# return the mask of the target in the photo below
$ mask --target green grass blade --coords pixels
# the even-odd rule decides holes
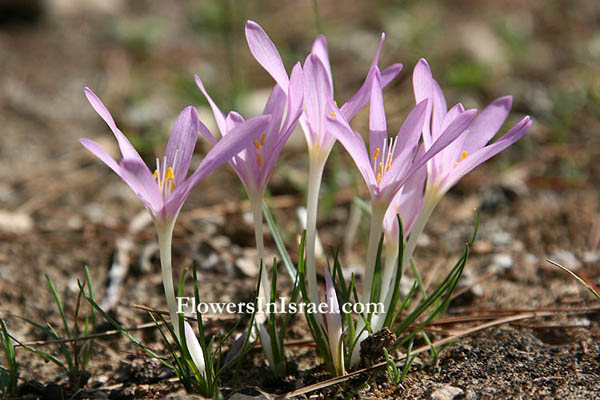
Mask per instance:
[[[45,276],[49,287],[52,293],[58,308],[59,312],[61,316],[65,331],[65,333],[68,339],[71,339],[70,329],[69,328],[62,304],[55,287],[52,281],[48,275],[46,274]]]
[[[297,276],[297,272],[286,249],[284,241],[280,233],[276,223],[267,206],[263,202],[263,212],[266,220],[268,224],[272,235],[279,252],[282,260],[292,281],[296,281]]]

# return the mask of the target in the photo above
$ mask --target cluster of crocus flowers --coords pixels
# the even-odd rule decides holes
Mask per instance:
[[[261,116],[245,120],[239,113],[232,111],[225,115],[209,95],[201,79],[196,75],[196,83],[211,107],[220,135],[214,135],[199,119],[194,107],[186,107],[176,120],[163,157],[156,159],[156,168],[153,173],[117,126],[102,102],[86,87],[85,93],[94,110],[103,118],[115,135],[123,158],[117,162],[98,143],[82,138],[81,143],[123,179],[142,201],[152,217],[157,231],[165,296],[177,340],[183,334],[191,357],[200,371],[205,371],[205,357],[191,326],[185,322],[183,332],[179,330],[172,274],[171,247],[174,224],[186,198],[199,182],[222,164],[229,163],[244,185],[252,206],[260,276],[258,300],[265,304],[271,287],[265,266],[262,212],[266,188],[278,159],[290,136],[298,124],[303,128],[308,147],[308,173],[305,254],[305,302],[319,302],[315,257],[318,199],[325,164],[335,142],[339,141],[353,159],[369,191],[372,213],[360,302],[381,301],[384,305],[384,315],[370,315],[360,319],[354,338],[346,338],[336,293],[329,271],[325,269],[325,300],[329,311],[316,317],[318,327],[311,331],[325,335],[334,374],[343,374],[346,368],[345,353],[351,347],[351,366],[357,363],[360,346],[346,346],[343,342],[360,343],[371,332],[382,328],[388,311],[396,306],[390,303],[397,275],[412,257],[417,241],[434,209],[444,194],[472,169],[519,140],[530,128],[531,120],[526,116],[498,140],[488,144],[505,122],[512,104],[511,97],[501,97],[478,113],[476,109],[466,110],[460,103],[448,109],[440,86],[433,78],[427,62],[421,59],[414,68],[413,84],[416,103],[395,135],[389,135],[382,91],[401,71],[402,65],[394,64],[381,71],[378,65],[385,34],[381,39],[362,85],[351,98],[340,107],[334,100],[333,80],[326,41],[323,36],[317,37],[304,63],[297,62],[288,74],[275,45],[259,25],[249,20],[246,25],[246,37],[250,51],[259,64],[270,74],[275,82]],[[278,362],[273,355],[273,340],[265,326],[269,314],[256,314],[256,328],[269,364],[275,369]],[[211,143],[212,147],[192,174],[188,176],[198,133]],[[352,119],[369,103],[368,144],[350,125]],[[375,272],[382,236],[384,260],[379,287],[376,291]],[[402,260],[397,260],[401,244],[404,248]],[[400,228],[407,243],[399,243]]]

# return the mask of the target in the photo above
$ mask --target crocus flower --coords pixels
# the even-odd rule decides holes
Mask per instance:
[[[84,138],[80,139],[80,143],[105,163],[127,183],[144,204],[154,221],[158,236],[164,288],[172,322],[176,327],[177,314],[171,267],[171,241],[174,224],[181,207],[195,185],[221,165],[229,160],[243,148],[257,138],[258,133],[266,128],[270,120],[268,116],[253,119],[239,125],[231,135],[215,143],[191,176],[187,176],[197,137],[198,131],[204,134],[207,130],[199,120],[195,108],[189,106],[183,110],[177,119],[171,133],[164,156],[156,159],[156,168],[154,175],[143,161],[141,157],[126,137],[117,127],[111,115],[102,102],[89,88],[85,88],[86,97],[94,109],[109,126],[116,138],[123,157],[118,163],[96,142]],[[174,329],[179,339],[178,329]]]
[[[428,166],[428,172],[427,191],[441,197],[465,175],[477,166],[505,149],[523,137],[530,128],[532,123],[529,116],[525,117],[508,131],[504,136],[489,145],[487,144],[496,134],[505,121],[510,111],[512,104],[512,96],[506,96],[497,99],[477,114],[471,125],[460,136],[457,140],[431,159]],[[426,149],[439,136],[443,129],[464,113],[463,107],[459,104],[448,110],[446,104],[446,100],[438,83],[433,79],[429,66],[423,58],[417,65],[414,72],[413,79],[415,97],[417,104],[427,98],[431,100],[431,109],[427,110],[431,118],[431,125],[428,121],[423,130],[423,139]]]
[[[369,132],[370,130],[369,151],[360,135],[352,129],[334,104],[329,104],[334,111],[328,119],[331,131],[346,149],[353,159],[365,181],[371,196],[373,213],[371,221],[371,231],[367,256],[367,267],[361,300],[366,303],[369,299],[379,240],[382,230],[383,219],[393,197],[407,180],[432,157],[446,147],[460,135],[472,121],[476,110],[467,110],[449,124],[431,146],[423,152],[419,152],[419,141],[429,103],[428,99],[423,100],[410,112],[395,138],[388,138],[380,75],[376,66],[375,78],[371,90]]]
[[[532,122],[529,116],[525,117],[500,138],[491,144],[487,144],[496,134],[508,116],[512,103],[512,97],[506,96],[494,101],[478,114],[467,129],[462,132],[456,141],[434,156],[427,164],[427,181],[423,206],[415,223],[404,253],[403,262],[407,263],[416,247],[416,243],[435,207],[446,192],[471,170],[516,142],[530,129]],[[460,103],[448,110],[446,100],[438,83],[433,79],[428,63],[422,58],[415,68],[413,76],[413,86],[416,103],[422,102],[425,98],[430,100],[430,106],[427,111],[427,120],[422,133],[425,149],[429,149],[445,128],[466,113]]]
[[[293,67],[287,93],[282,90],[279,85],[274,86],[262,115],[269,115],[271,120],[267,127],[259,133],[259,138],[250,144],[238,154],[231,159],[229,163],[243,183],[250,198],[259,198],[262,205],[262,200],[265,188],[271,176],[278,157],[294,129],[302,113],[303,97],[303,74],[299,63]],[[244,122],[244,118],[239,114],[233,111],[229,113],[226,117],[208,94],[200,78],[195,76],[196,82],[211,106],[221,136],[226,137],[230,131]],[[213,144],[217,140],[212,133],[207,132],[206,136]]]

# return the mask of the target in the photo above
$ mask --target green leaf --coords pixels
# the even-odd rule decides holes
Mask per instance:
[[[297,272],[286,249],[284,241],[280,233],[276,223],[269,210],[267,206],[263,202],[263,212],[266,220],[269,226],[270,230],[283,262],[290,277],[292,281],[296,281],[297,276]]]

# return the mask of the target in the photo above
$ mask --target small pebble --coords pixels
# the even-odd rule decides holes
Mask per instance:
[[[464,395],[464,391],[461,388],[455,387],[449,385],[445,385],[435,390],[431,395],[431,400],[452,400]]]
[[[514,263],[511,255],[504,253],[500,253],[498,254],[494,254],[491,261],[490,268],[497,269],[501,271],[505,271],[511,269]]]
[[[15,234],[30,232],[33,228],[34,224],[32,218],[27,214],[19,212],[13,212],[5,210],[0,210],[0,231],[10,233],[17,233]]]
[[[504,246],[509,244],[512,239],[511,234],[502,230],[499,229],[494,231],[489,235],[489,238],[494,246]]]
[[[599,261],[600,261],[600,254],[599,256],[598,252],[592,251],[588,251],[583,254],[583,262],[586,263],[595,263]]]
[[[574,256],[572,252],[567,250],[559,249],[551,253],[549,258],[554,261],[569,269],[573,271],[578,270],[583,264]]]

